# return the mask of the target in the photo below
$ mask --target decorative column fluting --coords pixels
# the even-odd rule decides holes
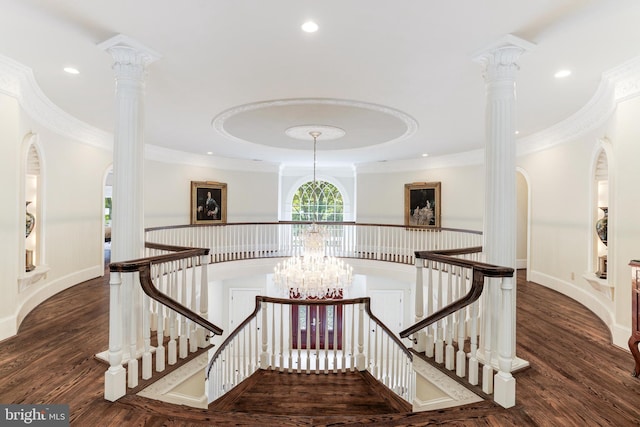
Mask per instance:
[[[144,187],[144,100],[146,67],[161,56],[134,40],[120,34],[97,46],[112,55],[115,80],[115,117],[113,163],[113,195],[111,261],[122,261],[140,258],[144,253]],[[111,292],[117,296],[119,304],[112,304],[110,308],[110,329],[117,328],[122,330],[110,332],[110,350],[120,348],[128,362],[129,387],[137,385],[138,371],[136,355],[142,342],[141,324],[140,293],[133,283],[133,275],[124,274],[121,281],[113,281]],[[116,389],[109,391],[111,396],[116,398],[125,391],[120,384],[112,384]],[[122,340],[119,343],[111,340]]]
[[[516,155],[515,137],[516,127],[516,75],[519,68],[516,62],[523,53],[532,49],[535,45],[509,34],[474,58],[483,66],[486,89],[485,200],[484,225],[484,252],[487,263],[516,268]],[[507,407],[515,405],[515,380],[512,375],[516,339],[515,320],[515,276],[501,280],[491,279],[485,297],[491,300],[484,306],[491,309],[483,314],[483,322],[489,322],[490,330],[499,332],[490,334],[490,339],[480,344],[486,368],[490,370],[496,359],[499,371],[494,380],[495,400]]]

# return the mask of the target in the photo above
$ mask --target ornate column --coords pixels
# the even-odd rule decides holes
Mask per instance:
[[[144,173],[144,98],[146,71],[147,66],[161,56],[124,35],[118,35],[100,44],[99,47],[111,54],[114,60],[113,67],[116,87],[115,96],[115,125],[113,165],[113,194],[112,261],[121,261],[138,258],[143,255],[144,239],[143,185]]]
[[[146,70],[147,65],[159,58],[158,54],[126,36],[118,35],[97,46],[112,55],[114,62],[112,68],[115,75],[115,115],[113,169],[113,190],[112,261],[122,261],[136,259],[143,256],[144,244],[144,212],[143,208],[144,156],[144,97]],[[132,274],[124,274],[119,295],[121,309],[117,312],[113,304],[110,310],[110,317],[119,316],[122,321],[122,347],[128,360],[129,387],[134,387],[137,383],[137,365],[136,354],[142,345],[141,318],[141,305],[139,287],[134,286]]]
[[[516,99],[515,83],[518,66],[516,62],[521,55],[535,46],[530,43],[509,34],[482,52],[474,59],[483,66],[486,88],[485,200],[484,227],[484,252],[487,263],[516,268],[516,180],[515,143],[516,119],[515,113]],[[491,311],[483,313],[483,322],[490,322],[491,342],[481,343],[480,348],[484,350],[483,358],[486,365],[495,365],[496,357],[499,371],[494,380],[496,402],[508,407],[515,405],[515,380],[510,373],[514,367],[516,335],[515,326],[515,277],[501,280],[491,279],[485,297],[490,299]]]

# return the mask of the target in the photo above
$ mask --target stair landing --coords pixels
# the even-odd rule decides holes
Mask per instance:
[[[258,414],[306,416],[325,415],[349,415],[406,413],[411,411],[411,405],[398,397],[384,386],[380,384],[367,372],[353,372],[322,374],[308,374],[288,373],[266,370],[259,370],[233,390],[209,405],[209,409],[230,412],[244,412]]]

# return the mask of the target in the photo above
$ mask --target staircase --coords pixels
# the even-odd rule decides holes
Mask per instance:
[[[362,372],[357,371],[331,374],[301,374],[264,370],[258,370],[237,387],[209,405],[210,410],[225,412],[240,412],[260,414],[303,416],[310,416],[319,414],[328,415],[370,415],[411,412],[411,405],[382,385],[366,371]]]

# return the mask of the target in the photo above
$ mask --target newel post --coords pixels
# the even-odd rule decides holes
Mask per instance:
[[[362,371],[366,370],[366,359],[364,353],[364,303],[360,303],[359,306],[358,334],[358,353],[356,357],[356,368],[358,371]]]
[[[502,279],[501,288],[501,304],[499,340],[499,370],[494,379],[494,400],[503,407],[508,408],[515,406],[516,385],[516,381],[511,373],[513,360],[512,343],[511,337],[514,335],[514,328],[512,320],[514,316],[513,295],[514,281],[513,277],[507,277]]]
[[[113,402],[126,394],[126,371],[122,365],[122,360],[123,356],[122,345],[123,339],[122,335],[121,306],[121,273],[117,272],[111,272],[110,277],[110,305],[109,328],[109,345],[108,358],[110,366],[105,373],[105,388],[104,393],[105,399]]]
[[[424,284],[423,279],[424,260],[420,258],[415,258],[416,274],[415,297],[415,323],[420,322],[424,317]],[[413,337],[414,341],[413,348],[418,352],[425,352],[426,348],[426,332],[422,330],[415,333]]]
[[[262,343],[260,357],[260,369],[267,369],[269,366],[269,361],[270,359],[268,351],[268,327],[267,329],[268,322],[267,303],[263,301],[261,302],[262,318],[262,324],[261,326],[262,330],[261,339]]]
[[[200,302],[199,306],[200,316],[208,320],[208,271],[209,255],[202,255],[200,259],[201,280],[200,283]],[[204,328],[198,325],[197,330],[198,347],[203,348],[209,344],[206,341],[206,332]]]

